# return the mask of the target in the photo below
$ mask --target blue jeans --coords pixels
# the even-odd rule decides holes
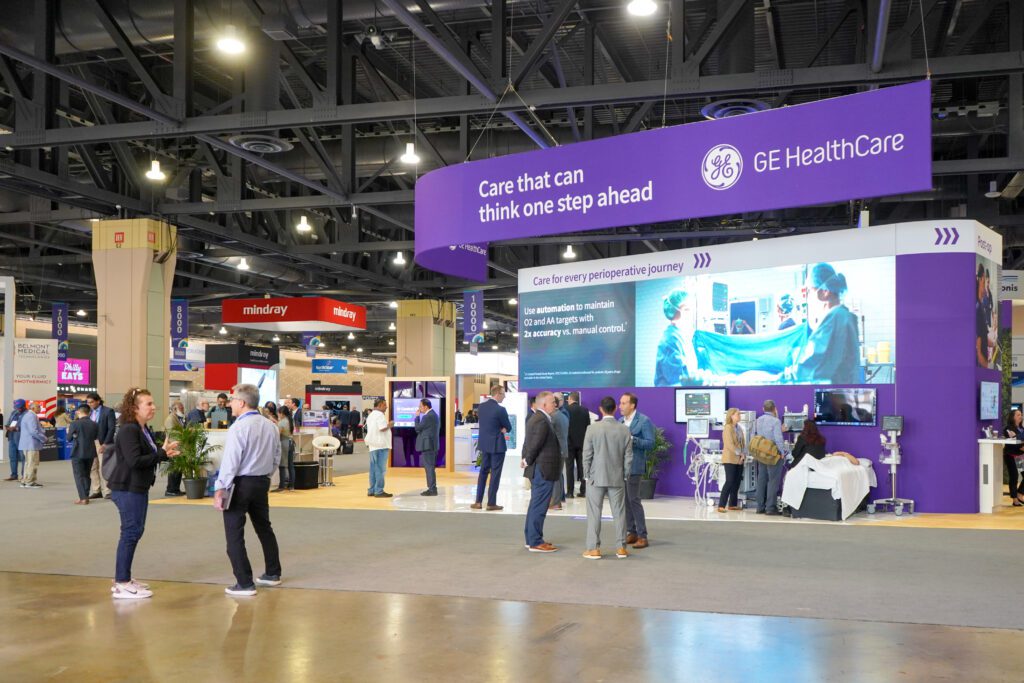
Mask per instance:
[[[136,548],[144,532],[148,506],[148,494],[117,490],[111,492],[111,497],[119,511],[121,524],[120,533],[120,539],[117,547],[115,581],[119,583],[129,582],[132,578],[131,568]]]
[[[531,489],[531,496],[525,524],[525,536],[526,544],[531,547],[544,543],[543,528],[546,515],[555,482],[545,480],[541,473],[539,465],[535,465]]]
[[[24,463],[24,454],[18,450],[17,441],[13,441],[8,440],[8,454],[11,476],[15,478],[20,478],[18,464],[19,462]]]
[[[388,449],[370,450],[369,486],[368,493],[373,494],[381,493],[384,489],[385,473],[387,461]]]
[[[497,503],[496,498],[506,453],[481,453],[481,464],[478,479],[476,498],[476,504],[482,504],[485,488],[487,489],[488,505],[494,507]],[[488,488],[487,484],[488,473],[490,476],[490,484]]]

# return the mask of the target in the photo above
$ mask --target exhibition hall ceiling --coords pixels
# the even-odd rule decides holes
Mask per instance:
[[[868,212],[873,223],[969,216],[1004,233],[1004,267],[1024,266],[1022,191],[1024,179],[1024,3],[1007,0],[656,0],[652,16],[634,16],[620,0],[7,0],[0,38],[0,273],[19,280],[19,311],[48,316],[52,302],[63,301],[95,323],[95,294],[90,253],[90,218],[151,215],[176,224],[179,238],[174,296],[189,299],[192,329],[217,334],[223,297],[322,295],[367,307],[367,329],[356,342],[367,353],[389,353],[395,300],[422,297],[460,301],[472,282],[433,273],[413,265],[414,193],[419,176],[442,167],[551,146],[787,106],[912,81],[932,74],[933,191],[815,206],[492,243],[485,291],[489,342],[505,350],[516,346],[516,275],[519,269],[560,263],[569,246],[576,259],[592,259],[848,227]],[[164,180],[146,177],[158,161]],[[410,143],[420,163],[407,163]]]

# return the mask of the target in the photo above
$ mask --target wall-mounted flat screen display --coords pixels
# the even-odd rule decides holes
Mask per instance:
[[[829,388],[827,389],[815,389],[815,422],[821,425],[856,426],[874,426],[876,422],[876,411],[877,397],[875,389],[865,388]]]
[[[419,408],[420,398],[393,398],[393,418],[395,427],[415,427],[415,419]]]
[[[677,423],[685,423],[691,418],[707,418],[713,423],[722,423],[726,409],[726,389],[721,388],[713,389],[676,389],[675,398],[675,414]]]
[[[981,381],[980,387],[979,420],[995,420],[999,419],[999,410],[1000,384],[996,382]]]

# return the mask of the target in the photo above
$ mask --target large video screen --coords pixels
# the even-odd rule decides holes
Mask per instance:
[[[421,399],[415,398],[393,398],[393,418],[395,427],[414,427],[416,416],[418,412]]]
[[[830,385],[886,384],[895,382],[895,260],[892,256],[856,260],[820,262],[760,269],[521,293],[520,300],[520,379],[525,387],[673,386],[677,387],[800,384]]]

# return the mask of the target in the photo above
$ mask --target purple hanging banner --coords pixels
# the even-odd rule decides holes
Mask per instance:
[[[171,340],[172,360],[183,364],[186,360],[189,334],[188,313],[189,309],[187,300],[179,299],[171,299],[170,306],[171,327],[170,332]]]
[[[301,334],[301,342],[306,351],[307,358],[315,358],[317,350],[321,342],[318,332],[305,332]]]
[[[483,292],[478,290],[476,291],[468,291],[464,293],[463,327],[464,335],[464,340],[473,343],[478,343],[482,339],[477,339],[478,335],[482,335],[484,316],[484,307]]]
[[[928,190],[932,187],[930,82],[922,81],[858,94],[713,121],[682,125],[449,166],[425,174],[417,183],[415,199],[415,261],[421,266],[441,273],[483,281],[487,279],[487,240],[497,241],[615,227],[827,203]]]
[[[52,338],[58,341],[58,361],[63,361],[67,360],[68,354],[68,304],[64,303],[54,303],[52,307]]]

